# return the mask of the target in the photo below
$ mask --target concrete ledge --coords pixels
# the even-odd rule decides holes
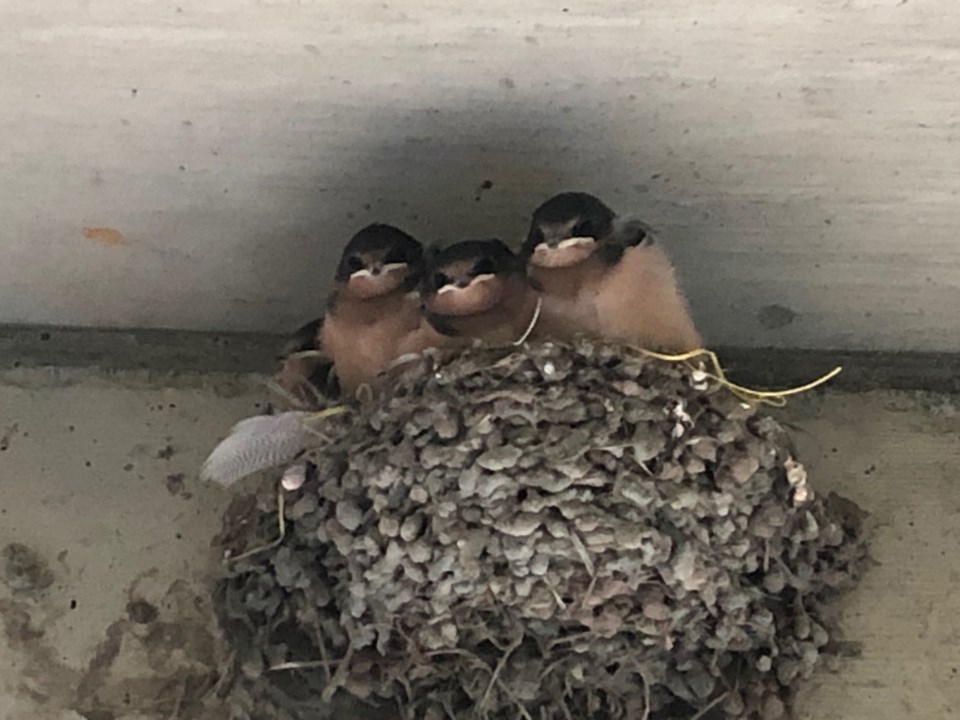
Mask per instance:
[[[730,379],[736,382],[759,388],[779,389],[803,384],[815,379],[838,365],[843,367],[843,372],[829,383],[828,387],[848,391],[861,391],[874,389],[921,390],[953,393],[960,392],[960,354],[949,353],[844,351],[801,349],[792,350],[773,348],[721,348],[715,348]]]
[[[36,326],[0,326],[0,369],[46,367],[96,367],[106,371],[131,370],[144,370],[160,372],[218,372],[249,373],[264,372],[274,367],[283,337],[264,334],[240,333],[213,333],[166,330],[109,330]]]
[[[211,333],[165,330],[107,330],[46,327],[0,326],[0,369],[47,367],[97,368],[105,371],[144,370],[162,373],[172,372],[265,373],[274,367],[284,337],[277,335],[242,333]],[[857,391],[877,388],[960,392],[960,354],[906,352],[898,353],[833,351],[829,350],[719,347],[717,352],[732,380],[757,388],[781,388],[808,382],[840,364],[845,370],[829,384],[834,389]]]

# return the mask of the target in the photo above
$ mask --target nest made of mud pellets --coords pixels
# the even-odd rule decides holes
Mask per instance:
[[[326,437],[308,456],[317,469],[302,487],[286,494],[286,532],[280,544],[232,564],[216,591],[221,623],[237,654],[233,717],[329,717],[333,694],[382,703],[369,717],[567,720],[573,718],[780,718],[798,681],[810,675],[834,644],[821,613],[824,598],[854,582],[865,556],[858,508],[848,501],[827,501],[814,494],[782,428],[719,384],[682,364],[660,361],[621,347],[583,341],[573,345],[546,344],[506,349],[478,349],[438,365],[426,360],[391,382],[390,392],[324,425]],[[276,534],[276,510],[266,503],[257,511],[262,532]]]

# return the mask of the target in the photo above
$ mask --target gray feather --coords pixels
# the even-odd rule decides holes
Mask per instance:
[[[292,411],[274,415],[253,416],[237,423],[226,438],[216,447],[204,463],[201,472],[201,479],[227,486],[255,472],[291,462],[316,439],[305,424],[310,412]]]

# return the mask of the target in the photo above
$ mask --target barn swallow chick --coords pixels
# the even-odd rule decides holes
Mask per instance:
[[[374,224],[359,231],[347,244],[335,275],[335,288],[329,300],[327,313],[318,331],[318,348],[331,363],[342,392],[352,396],[361,385],[372,382],[377,376],[392,366],[398,356],[420,353],[440,338],[424,320],[417,290],[423,271],[423,249],[419,242],[399,229],[388,225]]]
[[[543,331],[553,337],[566,338],[579,334],[596,335],[607,340],[633,343],[649,349],[680,352],[699,348],[702,343],[678,284],[673,266],[666,254],[654,241],[649,228],[637,221],[621,221],[614,212],[595,196],[580,192],[566,192],[554,196],[536,209],[521,252],[531,279],[543,288]]]
[[[462,241],[437,252],[428,262],[421,290],[426,317],[437,331],[451,338],[454,343],[478,339],[495,344],[522,341],[535,334],[540,311],[540,295],[527,278],[522,261],[499,239]]]

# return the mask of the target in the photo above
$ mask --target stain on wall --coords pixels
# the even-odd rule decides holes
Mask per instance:
[[[115,229],[103,227],[87,227],[82,230],[83,235],[88,239],[104,245],[112,246],[125,244],[125,239],[121,233]]]
[[[558,189],[593,189],[619,211],[637,213],[662,230],[696,313],[710,343],[897,350],[959,350],[960,328],[952,313],[960,288],[960,173],[960,70],[953,61],[956,9],[952,0],[891,2],[651,0],[642,4],[588,0],[571,7],[535,0],[520,7],[506,0],[467,5],[428,0],[398,5],[362,0],[345,11],[334,0],[244,0],[175,5],[153,1],[89,3],[56,0],[33,7],[4,4],[0,22],[15,31],[0,47],[5,74],[0,111],[0,201],[5,259],[0,272],[0,322],[283,332],[317,315],[338,252],[352,231],[373,220],[392,221],[428,242],[474,235],[519,239],[531,208]],[[72,240],[90,218],[104,218],[138,242],[107,258]],[[804,319],[770,330],[756,315],[769,306],[783,306]],[[116,237],[90,227],[97,242],[116,245]]]

